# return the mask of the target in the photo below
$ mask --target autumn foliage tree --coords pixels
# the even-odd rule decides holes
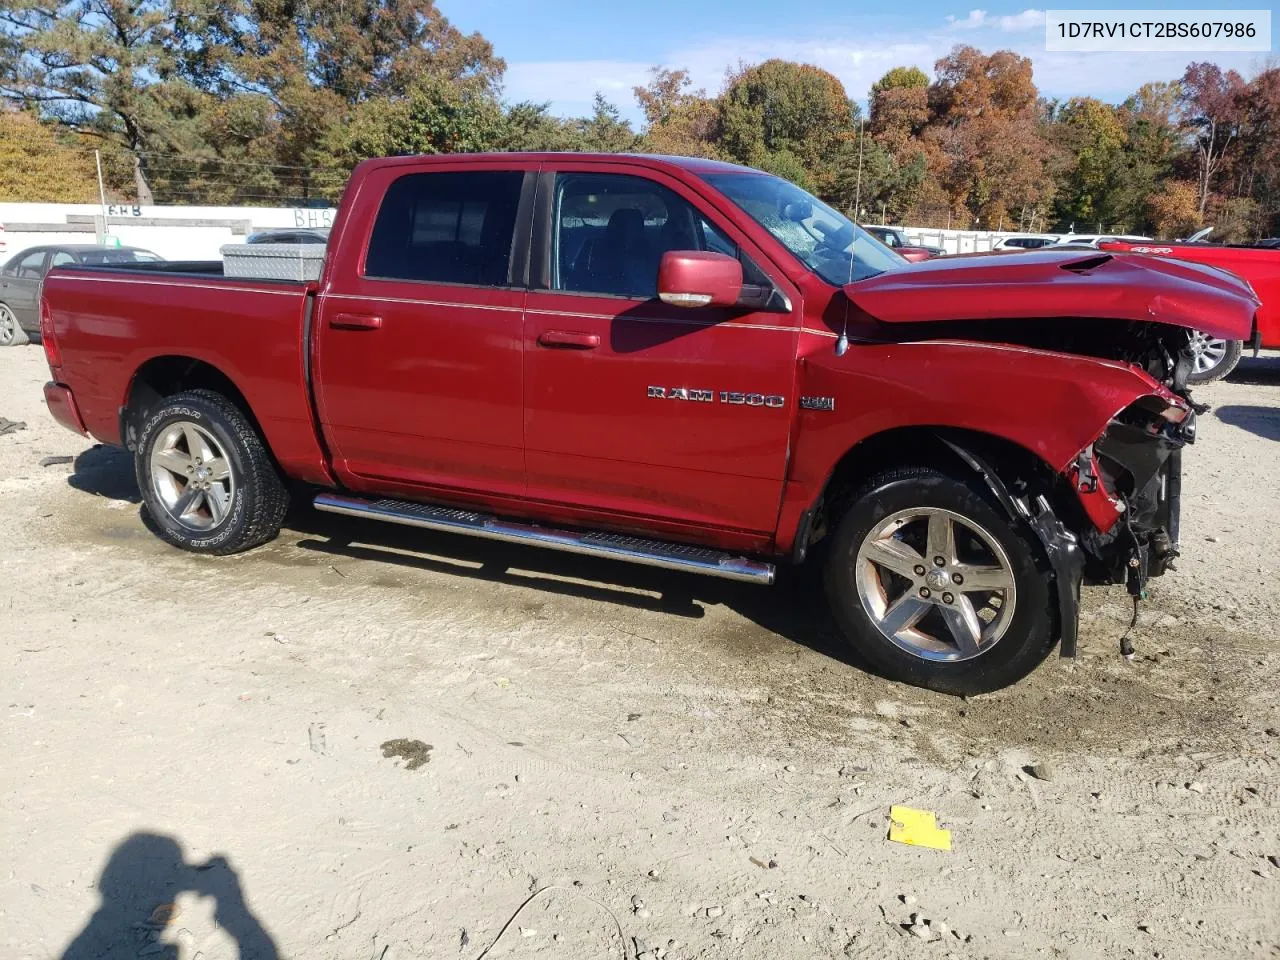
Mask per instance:
[[[30,113],[0,107],[0,201],[87,202],[97,201],[97,180],[92,157],[77,144],[61,141],[55,127],[41,122]]]

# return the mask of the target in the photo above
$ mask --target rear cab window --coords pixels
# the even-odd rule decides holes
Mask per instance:
[[[363,270],[364,278],[494,287],[511,286],[511,256],[524,176],[519,170],[415,172],[403,175],[392,182],[383,197],[370,237]]]

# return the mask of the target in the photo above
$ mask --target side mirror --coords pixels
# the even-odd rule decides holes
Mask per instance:
[[[731,306],[737,303],[743,286],[742,264],[735,258],[709,251],[667,251],[662,255],[658,275],[659,298],[665,303],[682,307]]]

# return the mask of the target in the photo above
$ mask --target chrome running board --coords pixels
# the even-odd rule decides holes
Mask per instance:
[[[582,555],[626,561],[644,565],[703,574],[745,582],[773,584],[775,572],[774,565],[703,547],[657,541],[616,533],[566,530],[506,520],[465,510],[389,499],[371,500],[331,493],[321,493],[314,498],[314,507],[321,511],[501,541],[530,544]]]

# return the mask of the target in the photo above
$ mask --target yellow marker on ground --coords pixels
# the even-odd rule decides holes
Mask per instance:
[[[937,827],[935,814],[929,811],[894,805],[890,810],[891,822],[889,839],[896,842],[948,851],[952,850],[951,831]]]

